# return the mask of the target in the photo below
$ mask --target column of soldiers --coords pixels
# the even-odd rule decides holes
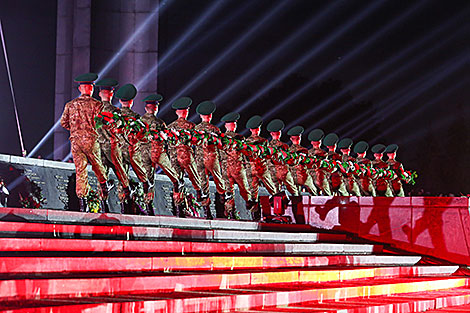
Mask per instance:
[[[109,168],[113,170],[119,181],[118,189],[122,206],[121,213],[154,215],[153,201],[155,168],[159,166],[172,182],[176,216],[185,217],[181,205],[184,201],[184,176],[187,175],[196,193],[196,199],[203,208],[207,219],[214,218],[210,210],[209,175],[213,178],[218,196],[225,209],[222,213],[217,212],[217,217],[235,218],[234,189],[236,184],[254,221],[262,219],[259,204],[259,187],[263,185],[271,196],[287,192],[292,196],[298,196],[303,192],[316,196],[404,196],[402,182],[405,172],[402,164],[396,161],[397,145],[374,145],[371,149],[375,160],[366,159],[366,155],[369,145],[363,140],[354,145],[350,138],[341,139],[334,133],[325,135],[322,129],[315,129],[308,134],[308,140],[313,147],[309,150],[300,144],[305,129],[300,125],[287,130],[291,145],[281,141],[284,122],[279,119],[272,120],[266,127],[272,139],[268,140],[260,136],[263,120],[258,114],[250,118],[245,126],[252,134],[246,138],[236,132],[240,115],[236,112],[227,113],[221,119],[225,127],[225,133],[211,123],[216,107],[212,101],[204,101],[197,106],[196,111],[202,121],[197,125],[187,120],[192,100],[188,97],[180,98],[171,104],[178,118],[168,125],[156,116],[163,97],[157,93],[144,98],[146,113],[142,116],[132,110],[133,100],[137,94],[137,89],[131,84],[126,84],[113,93],[118,83],[115,79],[103,79],[95,82],[97,74],[89,73],[77,77],[75,81],[79,83],[80,96],[66,104],[61,121],[62,126],[70,131],[73,158],[77,171],[76,191],[80,201],[80,211],[86,211],[89,188],[86,167],[90,162],[100,184],[103,211],[108,211],[107,199],[111,185],[108,181]],[[95,125],[95,117],[104,112],[115,113],[157,135],[159,139],[133,132],[127,128],[107,125],[97,129]],[[132,201],[135,190],[130,184],[128,171],[131,167],[143,186],[146,206],[140,207]],[[168,140],[168,134],[177,136],[193,131],[215,138],[223,138],[234,144],[230,145],[207,139],[196,145],[189,137],[180,136],[185,140]],[[285,162],[265,152],[268,148],[313,158],[320,162],[301,162],[295,159]],[[355,165],[371,169],[389,170],[394,175],[374,177],[354,170]],[[100,88],[99,101],[91,97],[95,85]],[[323,160],[347,166],[319,166]],[[121,109],[113,106],[111,102],[114,95],[119,99]],[[387,161],[382,160],[384,153],[389,157]],[[351,154],[351,150],[358,154],[355,159]]]

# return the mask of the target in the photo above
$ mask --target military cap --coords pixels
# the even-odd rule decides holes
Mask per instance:
[[[204,101],[199,104],[196,109],[196,112],[201,115],[209,115],[215,112],[216,108],[216,105],[211,101]]]
[[[394,144],[390,144],[392,145],[388,145],[385,150],[385,153],[393,153],[397,151],[398,149],[398,145]]]
[[[142,100],[143,101],[147,103],[157,103],[163,100],[163,96],[159,94],[151,94]]]
[[[186,109],[190,107],[192,103],[192,99],[189,97],[182,97],[178,99],[172,104],[172,108],[176,110]]]
[[[313,130],[309,133],[308,138],[309,141],[319,141],[323,139],[324,135],[324,131],[321,129],[317,129]]]
[[[338,143],[339,138],[337,134],[335,133],[331,133],[327,135],[326,135],[324,139],[323,140],[323,144],[327,147],[333,146]]]
[[[295,126],[291,128],[287,133],[288,136],[299,136],[303,134],[304,130],[305,129],[301,126]]]
[[[124,101],[128,101],[134,99],[137,93],[137,91],[136,87],[132,84],[126,84],[119,88],[115,94],[115,96],[119,99]]]
[[[354,152],[358,154],[363,153],[367,151],[369,147],[368,143],[364,141],[359,141],[361,142],[356,143],[354,147]]]
[[[261,126],[263,121],[262,122],[262,117],[258,115],[254,115],[247,121],[246,126],[247,129],[255,129]]]
[[[105,78],[96,82],[95,85],[99,87],[101,91],[102,90],[104,89],[107,90],[112,90],[118,85],[118,81],[114,79],[110,78]]]
[[[74,81],[79,83],[82,84],[90,84],[94,82],[98,77],[99,76],[95,73],[85,73],[87,74],[82,74],[75,77]]]
[[[386,148],[383,144],[378,144],[374,145],[371,149],[371,151],[374,153],[383,154]]]
[[[276,132],[281,131],[284,129],[285,125],[283,121],[279,119],[275,119],[268,123],[267,127],[267,131],[272,132]]]
[[[240,118],[240,114],[236,112],[231,112],[225,115],[221,118],[221,121],[226,123],[235,122]]]
[[[338,149],[348,149],[352,146],[353,142],[351,138],[342,138],[338,143]]]

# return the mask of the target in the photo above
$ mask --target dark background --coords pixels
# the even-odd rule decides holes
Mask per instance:
[[[218,122],[225,113],[237,110],[250,99],[254,99],[241,113],[239,132],[243,131],[246,120],[254,114],[264,115],[266,122],[277,117],[282,118],[288,126],[302,125],[309,130],[317,126],[328,132],[337,131],[340,137],[349,136],[355,141],[366,140],[372,145],[376,143],[397,143],[400,147],[397,158],[408,168],[419,172],[416,189],[422,188],[433,194],[447,193],[470,194],[469,164],[470,146],[469,71],[470,1],[328,1],[290,0],[258,28],[253,27],[270,11],[283,4],[281,0],[222,0],[217,2],[205,0],[170,0],[160,17],[158,42],[161,59],[185,32],[195,28],[194,23],[214,5],[218,5],[214,15],[205,19],[203,24],[159,67],[158,92],[164,95],[167,101],[179,95],[179,91],[190,82],[194,85],[183,93],[192,97],[195,103],[215,98],[228,88],[242,75],[257,65],[263,63],[219,102],[213,121]],[[0,3],[0,16],[4,30],[20,118],[26,149],[31,150],[53,124],[55,69],[56,0],[33,1],[19,0]],[[0,90],[2,112],[0,116],[0,153],[21,155],[3,52],[0,61]],[[337,6],[319,18],[318,23],[302,34],[264,64],[262,60],[320,12],[333,4]],[[160,116],[168,123],[176,117],[164,100]],[[311,51],[317,52],[299,67],[292,69],[293,64]],[[51,139],[38,153],[44,157],[49,156],[53,148]],[[372,6],[377,7],[352,24],[348,22]],[[257,92],[281,75],[281,79],[261,95]],[[233,49],[233,44],[243,34],[251,34],[244,42]],[[298,97],[285,101],[301,87],[310,86]],[[96,69],[90,69],[97,72],[105,65],[95,61]],[[273,112],[273,108],[281,102],[286,105]],[[218,57],[225,51],[231,52],[222,58]],[[193,105],[191,116],[196,113]]]

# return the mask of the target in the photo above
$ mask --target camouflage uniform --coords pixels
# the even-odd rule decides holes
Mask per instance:
[[[261,181],[267,190],[270,195],[278,194],[278,190],[270,171],[267,165],[267,160],[253,156],[249,158],[249,162],[251,167],[251,180],[252,196],[254,201],[257,201],[258,198],[260,181]],[[267,139],[264,138],[258,135],[252,135],[246,139],[246,143],[251,144],[262,144],[267,143]]]
[[[348,193],[347,187],[346,180],[343,175],[339,170],[340,169],[336,169],[335,171],[331,173],[330,177],[331,187],[333,193],[336,193],[342,196],[349,196],[349,191]],[[335,160],[341,162],[342,162],[342,156],[335,152],[328,152],[327,158],[330,160]]]
[[[374,186],[372,178],[370,176],[362,175],[361,175],[359,179],[359,186],[361,190],[362,195],[375,197],[376,196],[376,192]],[[372,161],[366,158],[358,157],[357,156],[356,161],[359,165],[361,165],[365,166],[369,168],[372,167]]]
[[[88,182],[87,163],[90,162],[100,184],[105,184],[107,180],[106,172],[101,161],[101,153],[98,138],[98,134],[95,128],[95,123],[94,119],[102,110],[102,103],[88,95],[82,95],[77,98],[67,103],[61,118],[61,125],[70,131],[71,150],[76,169],[76,193],[79,198],[86,198],[90,188]]]
[[[314,179],[314,182],[317,187],[322,193],[324,195],[329,196],[333,195],[331,191],[329,180],[330,173],[324,168],[314,166],[313,168],[309,168],[308,171],[309,175]],[[308,157],[315,157],[321,160],[327,158],[327,152],[326,152],[320,148],[312,148],[308,150]]]
[[[361,196],[361,193],[359,185],[355,176],[353,173],[348,173],[350,174],[345,174],[345,181],[347,189],[351,196]],[[356,162],[355,158],[347,154],[343,154],[342,157],[342,162],[351,162],[356,163]]]
[[[397,177],[391,181],[391,184],[394,195],[399,197],[403,197],[405,196],[403,186],[401,180],[401,176],[404,172],[403,164],[393,159],[389,159],[388,161],[387,159],[387,163],[394,172],[396,173]]]
[[[390,186],[390,182],[387,178],[383,177],[379,177],[374,180],[374,186],[376,190],[377,195],[380,196],[393,197],[393,193]],[[377,169],[387,169],[390,167],[389,166],[385,161],[381,160],[373,160],[372,163],[373,167]]]
[[[292,167],[292,171],[294,179],[296,185],[300,187],[305,186],[310,194],[315,196],[318,195],[318,191],[314,183],[312,176],[308,174],[307,170],[306,165],[302,164],[297,164]],[[289,149],[289,152],[294,153],[303,153],[308,156],[308,150],[304,147],[300,145],[296,144],[292,144]]]
[[[275,178],[275,182],[277,185],[276,189],[280,192],[282,184],[286,187],[290,194],[294,196],[299,196],[299,188],[295,183],[291,171],[290,166],[281,162],[277,162],[270,158],[267,162],[268,167],[271,173],[271,176]],[[287,151],[289,150],[289,146],[285,143],[277,139],[272,139],[267,145],[276,149],[281,149]]]
[[[225,185],[220,164],[219,149],[214,145],[209,145],[205,144],[201,146],[196,146],[195,155],[198,173],[201,182],[202,192],[207,195],[209,194],[209,183],[208,174],[211,174],[219,194],[225,194]],[[205,131],[219,136],[221,132],[218,127],[208,122],[203,121],[194,128],[198,131]]]
[[[193,186],[196,191],[201,191],[201,184],[196,168],[195,161],[193,157],[193,150],[190,143],[182,143],[178,141],[175,143],[170,143],[168,149],[169,147],[169,154],[171,162],[173,166],[178,174],[178,177],[183,177],[184,173],[185,170]],[[194,129],[195,125],[194,123],[190,122],[183,118],[179,118],[168,125],[168,129],[172,131],[179,132],[183,130],[187,130]]]

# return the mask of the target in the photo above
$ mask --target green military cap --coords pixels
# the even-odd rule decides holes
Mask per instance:
[[[288,132],[287,133],[288,136],[299,136],[303,134],[304,130],[305,129],[301,126],[295,126],[291,128],[290,128]]]
[[[352,146],[353,142],[354,141],[350,138],[342,138],[338,143],[338,149],[348,149]]]
[[[197,106],[196,111],[198,114],[203,115],[209,115],[215,112],[216,108],[216,105],[211,101],[203,101]]]
[[[247,129],[255,129],[261,126],[263,121],[262,122],[262,117],[258,115],[254,115],[247,121],[246,126]]]
[[[392,145],[388,145],[385,150],[385,153],[393,153],[397,151],[398,149],[398,145],[394,144],[390,144]]]
[[[108,90],[112,90],[118,85],[118,81],[114,79],[110,78],[105,78],[96,82],[95,85],[99,87],[102,91],[104,89]]]
[[[354,152],[358,154],[363,153],[367,151],[369,147],[368,143],[365,141],[361,141],[357,143],[356,143],[354,147]]]
[[[159,94],[151,94],[142,100],[143,101],[147,103],[157,103],[163,100],[163,96]]]
[[[82,74],[75,77],[74,81],[79,83],[82,84],[92,84],[98,77],[99,76],[95,73],[93,73],[89,72],[91,73]]]
[[[336,145],[339,139],[338,135],[335,133],[331,133],[327,135],[326,135],[323,141],[323,144],[327,147],[333,146]]]
[[[126,84],[117,90],[117,91],[115,95],[118,99],[125,101],[128,101],[134,99],[137,93],[137,91],[136,87],[132,84]]]
[[[240,114],[236,112],[231,112],[225,115],[221,118],[221,121],[226,123],[235,122],[240,118]]]
[[[374,145],[371,149],[371,151],[374,153],[383,154],[386,148],[383,144],[378,144]]]
[[[324,131],[321,129],[317,129],[313,130],[309,133],[308,138],[309,141],[319,141],[323,139],[324,135]]]
[[[285,125],[283,121],[279,119],[275,119],[268,123],[267,127],[267,131],[272,132],[276,132],[281,131],[284,129]]]
[[[189,97],[182,97],[178,99],[172,104],[172,108],[176,110],[186,109],[190,107],[192,103],[192,99]]]

